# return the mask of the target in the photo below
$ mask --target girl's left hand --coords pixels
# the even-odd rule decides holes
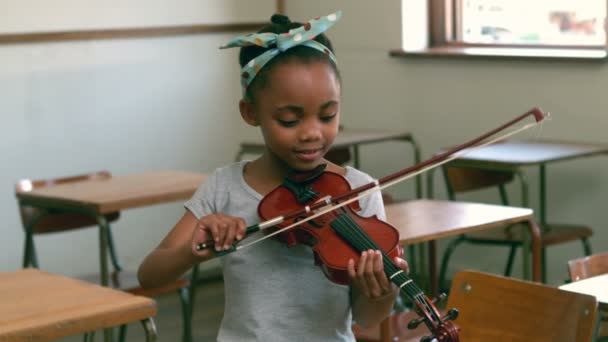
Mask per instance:
[[[382,253],[377,250],[369,250],[362,253],[355,267],[354,259],[350,259],[347,267],[352,286],[356,287],[364,296],[370,299],[379,299],[395,292],[392,287],[390,282],[384,272],[384,268],[382,258]],[[407,262],[403,259],[397,257],[393,259],[397,266],[401,268],[404,272],[409,273],[409,267]]]

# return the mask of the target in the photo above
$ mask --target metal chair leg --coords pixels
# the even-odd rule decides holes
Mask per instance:
[[[119,332],[118,341],[120,342],[124,342],[126,338],[127,326],[126,324],[119,326]]]
[[[149,342],[155,342],[157,339],[157,330],[153,318],[152,319],[151,317],[141,321],[142,325],[143,325],[146,337],[146,341]]]
[[[449,259],[451,255],[454,251],[456,247],[466,240],[465,235],[460,235],[459,237],[451,241],[444,251],[440,268],[438,284],[441,292],[445,280],[447,270],[447,266]]]
[[[592,254],[592,249],[590,243],[587,238],[582,238],[581,241],[582,242],[585,255],[586,256],[588,256]]]
[[[516,245],[511,245],[507,263],[504,274],[506,277],[510,277],[511,275],[514,262],[518,246]]]
[[[192,269],[190,279],[189,296],[188,302],[190,303],[189,308],[189,315],[192,316],[193,314],[193,303],[195,302],[196,288],[198,284],[198,282],[199,268],[200,264],[196,264]]]
[[[108,249],[111,259],[111,261],[115,271],[120,271],[122,270],[122,266],[120,264],[115,247],[114,241],[111,228],[109,223],[108,222],[107,237],[108,245]]]
[[[191,297],[189,293],[189,288],[182,288],[178,290],[178,292],[180,297],[180,301],[182,306],[182,317],[183,323],[182,321],[183,327],[182,338],[183,342],[192,342],[191,316],[192,308],[192,302],[189,301]]]
[[[547,255],[546,247],[542,246],[544,247],[541,247],[541,263],[542,267],[541,272],[542,278],[542,283],[546,284],[547,282],[547,260],[546,253]]]

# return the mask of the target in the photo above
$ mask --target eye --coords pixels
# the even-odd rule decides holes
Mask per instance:
[[[326,115],[322,115],[320,118],[321,121],[326,122],[330,122],[336,118],[337,113],[331,113],[333,114]]]
[[[294,127],[297,123],[299,121],[295,120],[284,120],[278,119],[279,124],[284,127]]]

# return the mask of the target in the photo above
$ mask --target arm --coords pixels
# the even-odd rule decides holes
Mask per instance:
[[[142,286],[146,288],[158,287],[176,279],[197,263],[211,259],[215,256],[211,250],[195,251],[194,246],[208,240],[213,236],[216,251],[230,248],[235,240],[241,240],[244,236],[246,229],[245,222],[240,218],[230,216],[219,213],[211,214],[203,217],[199,220],[188,210],[161,242],[144,260],[138,269],[138,278]]]
[[[145,288],[157,287],[176,279],[197,263],[213,257],[211,255],[201,256],[195,256],[191,251],[191,245],[192,237],[198,221],[194,215],[187,211],[175,225],[169,233],[154,250],[147,255],[140,266],[138,272],[138,278],[141,285]]]

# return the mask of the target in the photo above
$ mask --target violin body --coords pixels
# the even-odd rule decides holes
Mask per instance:
[[[349,259],[358,260],[361,254],[331,228],[330,222],[335,219],[336,213],[334,211],[304,223],[291,230],[278,234],[279,238],[290,246],[297,244],[305,244],[311,246],[315,255],[315,260],[329,280],[336,283],[345,285],[349,283],[347,267]],[[279,186],[266,195],[258,207],[258,215],[264,220],[278,216],[282,213],[293,211],[323,200],[327,196],[333,196],[350,191],[351,187],[345,178],[334,172],[325,171],[303,186],[318,194],[304,203],[300,203],[295,193],[287,187]],[[357,201],[345,206],[347,213],[367,235],[391,258],[402,256],[402,249],[399,244],[399,233],[393,226],[379,219],[375,216],[366,218],[362,217],[356,213],[360,208]],[[279,224],[277,229],[291,224],[301,219],[297,217]]]

